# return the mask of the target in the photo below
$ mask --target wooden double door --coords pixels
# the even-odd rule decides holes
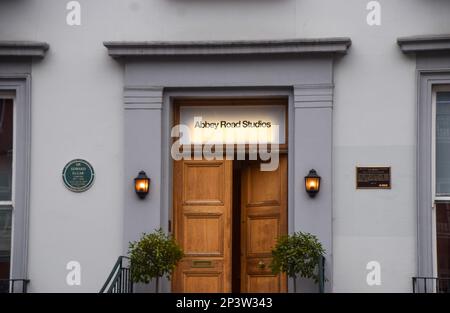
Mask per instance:
[[[172,281],[172,291],[177,292],[287,292],[287,281],[285,275],[273,275],[270,268],[271,252],[278,237],[287,233],[287,155],[281,155],[278,169],[274,171],[261,171],[259,161],[244,161],[216,160],[212,161],[200,160],[184,160],[174,162],[174,193],[173,197],[174,211],[174,236],[182,247],[185,255],[176,268]]]

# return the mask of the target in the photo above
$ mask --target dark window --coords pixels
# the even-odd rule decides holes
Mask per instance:
[[[437,244],[437,253],[438,277],[444,279],[450,279],[450,203],[439,203],[436,207],[436,222]],[[442,280],[439,287],[440,291],[450,292],[450,285],[448,280]]]
[[[436,196],[450,196],[450,92],[437,92],[436,107]]]
[[[450,92],[438,92],[436,98],[436,197],[450,197]],[[438,269],[438,276],[440,279],[437,286],[438,292],[450,292],[450,286],[449,282],[450,274],[450,201],[440,200],[436,206],[437,263]]]
[[[9,99],[0,99],[0,293],[8,290],[8,284],[5,280],[10,278],[11,241],[12,221],[12,184],[13,144],[13,101]]]

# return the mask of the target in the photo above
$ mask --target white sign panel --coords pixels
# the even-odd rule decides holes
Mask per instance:
[[[180,144],[255,144],[259,143],[266,144],[286,144],[285,134],[286,124],[286,107],[279,105],[263,105],[229,106],[184,106],[180,107],[180,124],[186,126],[187,134],[183,134],[180,140]]]

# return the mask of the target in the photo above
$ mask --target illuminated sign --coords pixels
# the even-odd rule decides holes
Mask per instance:
[[[243,105],[235,106],[230,105],[226,106],[184,106],[180,108],[180,124],[186,126],[188,130],[188,134],[183,134],[180,140],[180,144],[250,144],[265,143],[270,144],[274,143],[281,144],[286,144],[286,107],[279,105]]]

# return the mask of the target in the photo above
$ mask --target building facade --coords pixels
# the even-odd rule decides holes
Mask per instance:
[[[186,254],[174,273],[173,281],[163,281],[161,291],[198,292],[293,291],[293,281],[269,272],[270,252],[277,237],[297,230],[314,234],[325,248],[325,292],[402,292],[423,291],[425,279],[413,281],[413,277],[427,277],[429,291],[447,291],[450,274],[450,184],[449,160],[450,50],[450,4],[447,0],[347,1],[319,0],[247,1],[116,0],[75,1],[37,0],[0,2],[0,279],[26,279],[28,292],[99,292],[118,257],[127,254],[129,242],[159,227],[175,236]],[[244,147],[231,153],[234,159],[202,155],[197,159],[178,154],[177,141],[187,146],[226,143]],[[143,200],[135,194],[134,178],[143,170],[150,179],[149,193]],[[305,177],[313,168],[321,178],[319,193],[311,198],[305,190]],[[279,153],[258,149],[254,159],[249,158],[256,138],[262,138]],[[298,290],[315,293],[317,286],[308,280],[298,280]],[[85,190],[76,185],[75,177],[80,171],[89,178]],[[192,133],[189,142],[178,135],[176,125],[185,125],[181,133]],[[277,162],[275,168],[264,171],[265,160]],[[207,133],[222,128],[219,141],[217,133]]]

